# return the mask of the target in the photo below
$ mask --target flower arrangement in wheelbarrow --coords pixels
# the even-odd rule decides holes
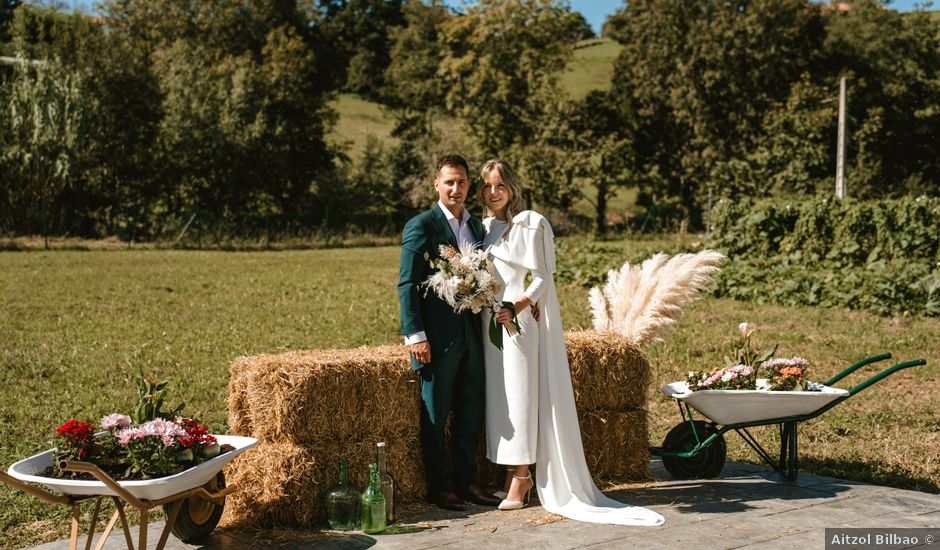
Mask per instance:
[[[815,384],[806,382],[805,378],[809,363],[806,359],[798,356],[787,358],[772,358],[778,348],[777,344],[761,352],[755,351],[752,347],[751,337],[756,330],[750,323],[744,322],[738,326],[741,337],[734,346],[731,355],[724,357],[725,366],[708,372],[700,371],[690,371],[687,376],[687,384],[689,391],[711,390],[748,390],[797,391],[805,389],[814,389]]]
[[[46,475],[61,478],[88,477],[88,474],[65,472],[59,466],[66,461],[82,461],[94,464],[116,479],[147,479],[163,477],[185,470],[226,451],[231,450],[231,446],[220,446],[215,438],[199,420],[178,415],[182,404],[168,414],[161,410],[165,396],[167,382],[157,382],[141,374],[138,393],[140,401],[134,412],[138,422],[135,426],[130,416],[117,413],[106,415],[100,421],[100,428],[105,431],[97,433],[92,423],[69,419],[55,430],[56,449],[53,454],[53,463]]]

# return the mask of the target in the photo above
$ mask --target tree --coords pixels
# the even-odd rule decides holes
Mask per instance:
[[[575,16],[564,4],[550,0],[524,0],[509,2],[482,0],[478,5],[467,8],[467,15],[449,18],[440,25],[440,37],[445,49],[438,73],[446,90],[445,100],[448,109],[471,123],[475,136],[487,153],[507,155],[513,147],[533,143],[553,98],[561,97],[557,85],[557,76],[570,56],[571,46],[565,34]]]
[[[658,211],[688,219],[692,226],[699,226],[702,200],[699,191],[725,160],[742,157],[761,133],[763,114],[771,105],[785,101],[792,83],[815,61],[823,39],[822,22],[817,10],[807,8],[804,0],[769,0],[714,3],[677,0],[635,0],[617,14],[606,28],[625,46],[615,66],[613,92],[627,113],[635,113],[639,124],[635,138],[637,163],[642,166],[639,182],[641,204],[658,203]]]
[[[635,130],[633,120],[617,105],[615,97],[607,92],[593,91],[582,100],[574,103],[566,119],[570,134],[570,140],[581,159],[580,174],[596,190],[592,201],[595,208],[595,233],[603,237],[607,231],[607,203],[619,188],[634,182],[636,168],[633,137]]]
[[[8,31],[8,28],[12,21],[14,16],[14,12],[18,6],[22,3],[21,0],[0,0],[0,43],[4,43],[10,41],[10,35]]]
[[[390,56],[391,60],[385,72],[386,87],[384,95],[385,102],[409,115],[415,115],[426,112],[432,108],[442,108],[444,99],[444,90],[441,80],[436,77],[444,52],[439,40],[439,27],[451,16],[440,0],[433,0],[429,5],[420,0],[410,0],[403,5],[404,25],[391,30],[392,47]]]
[[[404,24],[402,0],[319,0],[313,13],[319,48],[325,53],[319,60],[319,74],[329,80],[331,89],[339,88],[373,99],[381,99],[385,87],[384,74],[391,61],[389,53],[392,46],[392,32]]]
[[[915,187],[910,190],[936,193],[940,188],[940,133],[940,25],[926,13],[901,14],[883,9],[879,2],[864,0],[853,3],[851,11],[846,14],[829,13],[826,17],[827,36],[824,46],[824,73],[816,78],[834,86],[843,73],[849,76],[847,178],[852,196],[879,197],[901,194],[907,190],[906,181]]]
[[[573,12],[571,17],[567,18],[568,28],[566,32],[566,40],[572,43],[593,38],[595,38],[596,34],[584,16],[579,12]]]

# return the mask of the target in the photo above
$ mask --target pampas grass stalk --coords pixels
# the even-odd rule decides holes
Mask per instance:
[[[589,302],[593,315],[595,329],[599,331],[614,331],[639,346],[645,346],[661,340],[666,333],[675,326],[685,307],[697,299],[702,289],[712,282],[714,274],[720,269],[716,266],[725,259],[725,255],[713,250],[705,250],[696,254],[684,253],[671,257],[662,253],[657,254],[636,266],[627,262],[618,270],[609,270],[607,281],[603,289],[595,287],[590,290]]]

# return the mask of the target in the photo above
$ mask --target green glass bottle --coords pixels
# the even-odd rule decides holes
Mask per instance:
[[[370,471],[370,481],[368,487],[361,497],[360,503],[361,517],[361,528],[364,533],[369,534],[374,534],[383,532],[386,528],[386,518],[385,499],[381,491],[381,482],[379,477],[377,465],[374,463],[369,465]]]
[[[395,485],[394,480],[388,470],[387,463],[387,447],[385,442],[377,442],[377,463],[382,493],[386,500],[386,525],[396,522],[395,499]]]
[[[326,502],[328,521],[331,528],[337,530],[358,530],[360,517],[359,510],[360,495],[358,490],[349,483],[348,476],[348,461],[342,458],[339,465],[339,484],[327,493]]]

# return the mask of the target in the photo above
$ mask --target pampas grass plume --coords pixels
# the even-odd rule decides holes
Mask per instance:
[[[713,275],[719,271],[718,264],[725,259],[725,255],[713,250],[705,250],[695,254],[683,253],[671,257],[662,253],[657,254],[638,265],[631,265],[628,261],[618,270],[609,270],[606,284],[603,289],[595,287],[590,290],[589,302],[593,315],[595,329],[599,331],[614,331],[639,346],[645,346],[658,341],[674,326],[685,308],[699,297],[700,291],[713,281]]]

